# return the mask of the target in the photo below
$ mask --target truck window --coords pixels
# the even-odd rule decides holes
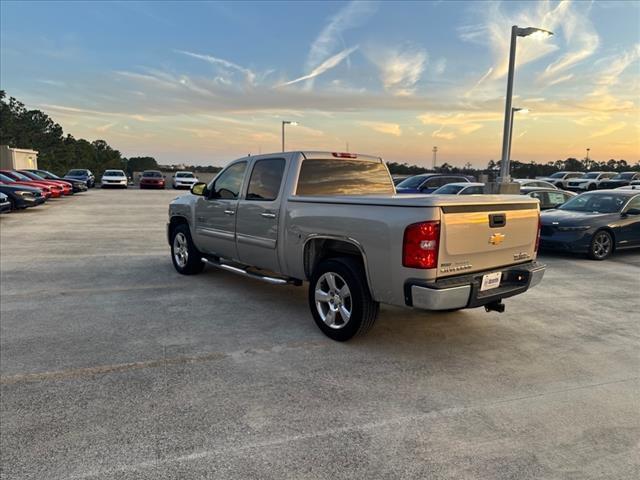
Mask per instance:
[[[213,185],[210,198],[231,199],[238,198],[242,184],[242,182],[246,168],[246,162],[238,162],[228,167],[216,180]]]
[[[337,159],[307,159],[302,162],[296,193],[298,195],[310,196],[343,195],[394,194],[395,192],[392,181],[385,166],[382,162],[359,160]]]
[[[278,196],[283,175],[285,163],[284,159],[279,158],[277,159],[268,159],[256,161],[251,174],[246,199],[249,200],[255,200],[270,201],[275,200]]]

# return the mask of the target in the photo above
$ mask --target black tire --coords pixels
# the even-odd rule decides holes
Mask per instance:
[[[378,315],[380,304],[372,299],[366,280],[365,273],[361,263],[356,259],[349,257],[341,257],[321,261],[313,273],[309,284],[308,301],[315,322],[322,332],[330,338],[337,341],[346,341],[355,336],[364,334],[372,327]],[[327,295],[325,300],[319,300],[320,306],[316,303],[316,289]],[[346,322],[342,315],[342,306],[350,313]],[[329,274],[333,275],[333,284],[335,290],[328,284]],[[343,296],[339,294],[346,284],[348,295]],[[331,320],[334,326],[328,325]],[[330,310],[334,311],[331,318]],[[326,324],[322,314],[327,320]]]
[[[188,225],[184,224],[179,224],[171,230],[171,257],[174,267],[178,273],[185,275],[190,275],[199,273],[203,270],[205,265],[202,261],[202,255],[195,246],[191,237]],[[182,244],[183,250],[180,250]]]
[[[589,248],[588,255],[590,259],[599,261],[604,260],[612,254],[614,249],[614,240],[611,234],[605,230],[598,230],[593,236]]]
[[[592,191],[597,189],[597,186],[594,184],[590,184],[587,188],[588,191]]]

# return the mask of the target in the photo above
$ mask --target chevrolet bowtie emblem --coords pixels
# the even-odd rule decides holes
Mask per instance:
[[[494,233],[489,239],[489,243],[493,245],[500,245],[503,241],[505,237],[505,235],[500,233]]]

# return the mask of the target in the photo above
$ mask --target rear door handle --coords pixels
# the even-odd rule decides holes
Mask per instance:
[[[233,210],[224,210],[224,213],[227,215],[234,215],[235,213],[235,211]]]
[[[276,214],[274,213],[264,212],[259,215],[263,216],[261,217],[274,219],[276,218]]]

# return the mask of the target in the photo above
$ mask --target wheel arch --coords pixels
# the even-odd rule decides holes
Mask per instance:
[[[370,277],[366,253],[362,245],[356,240],[350,237],[346,237],[327,235],[311,235],[305,240],[303,248],[304,271],[306,279],[309,280],[319,262],[325,259],[331,258],[348,256],[356,258],[362,264],[365,274],[365,280],[373,298],[375,298],[373,286]]]
[[[187,225],[189,228],[189,222],[187,218],[182,215],[172,215],[169,220],[167,228],[167,239],[170,245],[172,238],[172,234],[175,228],[179,225]]]
[[[608,225],[607,225],[597,229],[592,236],[592,240],[599,231],[605,231],[611,235],[612,239],[612,252],[613,254],[616,250],[616,234],[614,228]]]

